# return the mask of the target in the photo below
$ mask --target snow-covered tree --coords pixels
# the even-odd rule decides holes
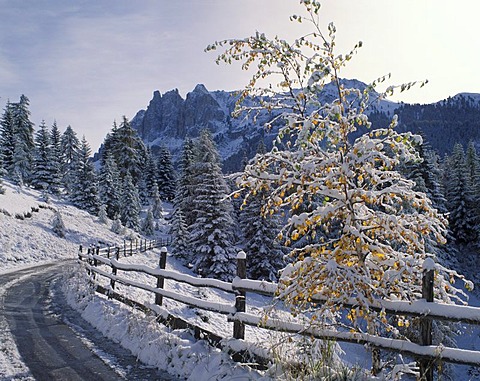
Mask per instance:
[[[285,267],[284,254],[282,249],[277,239],[277,236],[280,230],[280,224],[277,215],[266,216],[262,213],[263,205],[265,204],[268,194],[262,190],[249,198],[249,201],[240,207],[240,213],[239,217],[244,239],[244,250],[247,255],[247,274],[249,278],[276,281],[278,277],[279,270]],[[261,156],[266,153],[266,149],[262,140],[257,149],[257,155]]]
[[[193,147],[193,143],[191,139],[185,139],[179,165],[180,169],[180,175],[178,181],[177,189],[174,201],[174,211],[173,218],[175,218],[176,210],[181,210],[187,228],[193,224],[195,217],[193,211],[193,191],[194,187],[192,182],[193,178],[193,164],[194,160]]]
[[[145,169],[143,176],[147,193],[147,198],[153,198],[154,196],[153,192],[155,185],[158,193],[158,187],[157,178],[158,178],[156,161],[149,147],[148,146],[146,158]]]
[[[109,218],[114,219],[116,215],[120,213],[120,190],[121,186],[119,173],[115,162],[110,152],[106,152],[104,155],[103,164],[99,171],[98,182],[99,202],[106,207],[106,213]]]
[[[192,167],[194,176],[193,203],[195,220],[190,229],[190,245],[194,271],[200,275],[213,277],[224,280],[232,280],[235,270],[235,264],[234,259],[236,255],[233,239],[233,221],[230,214],[232,208],[230,201],[226,198],[228,190],[221,171],[219,155],[212,138],[208,130],[203,130],[195,147],[195,160]]]
[[[61,137],[61,149],[62,153],[61,164],[61,171],[63,176],[62,181],[64,187],[67,193],[70,193],[73,186],[75,182],[75,174],[76,168],[75,168],[80,147],[80,142],[78,138],[76,133],[69,124],[64,132]]]
[[[24,182],[29,183],[32,169],[33,153],[35,147],[34,138],[34,126],[30,119],[29,100],[25,95],[21,95],[19,102],[12,104],[12,108],[14,125],[14,139],[13,166],[13,177],[16,182],[20,184]]]
[[[475,216],[473,206],[473,197],[468,171],[465,160],[465,154],[463,148],[460,144],[456,144],[451,155],[448,159],[446,165],[446,180],[445,187],[447,203],[447,207],[450,213],[448,217],[452,233],[458,243],[466,243],[475,241],[476,237],[475,222]]]
[[[52,220],[52,229],[55,234],[60,237],[63,238],[65,237],[66,229],[64,224],[63,219],[59,210],[56,210],[54,216]]]
[[[49,170],[51,174],[50,185],[50,190],[54,193],[58,193],[60,190],[62,182],[62,155],[61,138],[61,134],[56,122],[55,120],[50,131],[50,135]]]
[[[163,217],[163,209],[162,202],[160,198],[157,184],[154,184],[152,188],[151,195],[150,203],[151,205],[152,211],[154,218],[158,219]]]
[[[115,134],[111,149],[113,157],[116,163],[122,179],[129,173],[131,177],[133,184],[137,185],[140,180],[145,165],[146,157],[146,148],[143,142],[138,135],[136,131],[132,128],[128,120],[124,115],[123,120]]]
[[[0,194],[4,194],[5,193],[5,189],[3,186],[3,179],[7,173],[3,166],[3,155],[1,151],[0,152]]]
[[[107,134],[104,140],[101,149],[102,155],[101,162],[103,166],[106,156],[106,154],[110,154],[110,156],[114,157],[114,152],[117,145],[117,137],[118,127],[116,121],[113,122],[113,123],[111,132],[107,133]]]
[[[152,236],[154,234],[155,228],[155,223],[153,214],[151,209],[147,210],[147,214],[142,223],[141,229],[144,235],[148,236]]]
[[[243,234],[245,238],[244,245],[247,256],[247,274],[250,279],[257,279],[275,281],[277,280],[279,270],[285,267],[284,254],[277,238],[280,229],[278,219],[274,216],[266,216],[262,214],[262,209],[267,195],[262,191],[251,197],[248,202],[242,209],[240,216],[240,220]]]
[[[189,234],[186,223],[185,223],[182,210],[180,209],[175,211],[175,215],[172,221],[169,233],[172,238],[171,251],[173,255],[179,259],[186,265],[187,265],[191,262],[192,258],[190,254],[189,239]]]
[[[140,203],[137,189],[133,184],[132,178],[129,172],[127,172],[123,180],[121,198],[121,202],[120,219],[123,225],[128,228],[138,231],[140,227],[139,219],[140,207]]]
[[[158,178],[157,183],[158,183],[160,196],[162,200],[171,201],[174,199],[175,195],[176,185],[176,181],[170,151],[164,145],[160,149],[159,155],[157,161],[157,174]]]
[[[5,107],[4,112],[0,121],[0,149],[3,156],[3,165],[9,177],[13,179],[13,160],[15,145],[14,119],[13,110],[13,105],[8,101]]]
[[[475,146],[472,140],[468,144],[465,156],[465,162],[468,180],[469,192],[471,196],[472,203],[471,206],[473,211],[474,217],[474,223],[477,230],[480,229],[479,224],[480,226],[480,160],[477,154]],[[477,237],[478,239],[478,232]]]
[[[79,208],[83,209],[94,215],[97,215],[99,206],[97,180],[94,166],[91,160],[91,150],[89,144],[83,136],[79,150],[74,162],[74,179],[70,191],[70,198],[73,204]]]
[[[254,112],[259,106],[250,107],[241,103],[246,98],[261,99],[260,108],[275,111],[277,116],[266,127],[282,118],[285,123],[278,133],[277,142],[273,149],[247,166],[238,184],[254,194],[264,190],[270,193],[264,207],[264,215],[287,209],[291,215],[281,234],[288,246],[305,237],[312,243],[289,250],[293,262],[282,271],[278,294],[296,312],[312,308],[311,297],[324,296],[327,302],[313,308],[311,324],[335,320],[341,316],[340,307],[351,297],[358,303],[348,316],[356,328],[366,327],[373,334],[380,324],[392,329],[385,317],[369,308],[371,301],[377,299],[411,300],[421,298],[423,263],[428,258],[435,258],[435,253],[427,250],[425,243],[426,235],[443,243],[447,222],[433,207],[425,194],[414,190],[415,183],[406,179],[397,171],[400,162],[420,159],[413,145],[421,141],[421,137],[396,132],[397,117],[389,125],[354,138],[358,126],[371,126],[365,112],[371,92],[382,78],[363,90],[348,87],[340,79],[340,69],[353,57],[361,43],[347,54],[339,55],[334,51],[336,27],[330,24],[326,35],[319,24],[320,3],[314,1],[303,1],[306,16],[291,16],[294,22],[303,21],[313,26],[313,32],[290,43],[277,37],[270,39],[261,33],[245,38],[217,42],[206,49],[225,49],[216,60],[227,63],[240,60],[244,69],[253,69],[253,76],[241,96],[237,112]],[[437,299],[449,303],[459,300],[461,293],[449,281],[452,272],[436,264],[435,293]],[[337,92],[330,103],[320,104],[318,95],[328,82]],[[298,212],[303,204],[314,199],[314,209]],[[398,87],[390,86],[380,97],[393,93]],[[403,91],[414,84],[401,85]],[[268,86],[261,85],[266,77]]]
[[[50,152],[51,148],[50,137],[49,131],[44,121],[42,121],[36,134],[35,139],[35,148],[33,158],[33,169],[31,177],[31,184],[37,189],[49,190],[51,186],[51,182],[53,175],[50,164],[51,164],[51,156]]]

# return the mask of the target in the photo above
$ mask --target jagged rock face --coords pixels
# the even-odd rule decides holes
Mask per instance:
[[[185,129],[183,121],[183,115],[184,101],[179,94],[177,90],[173,90],[166,93],[162,97],[159,91],[155,91],[147,109],[138,113],[132,121],[132,125],[138,132],[141,138],[146,142],[151,142],[163,135],[180,138],[185,137]]]
[[[188,93],[185,100],[179,95],[178,90],[169,91],[162,96],[159,92],[155,91],[147,109],[139,111],[131,122],[133,128],[137,130],[140,136],[146,144],[151,146],[153,152],[155,153],[160,145],[165,145],[170,149],[174,158],[178,157],[183,141],[187,137],[193,138],[198,137],[202,129],[208,128],[213,135],[221,154],[224,159],[236,154],[233,165],[229,170],[234,170],[241,163],[237,159],[239,148],[244,142],[244,138],[239,135],[239,131],[232,127],[232,121],[230,115],[234,107],[234,100],[231,93],[225,92],[215,92],[211,93],[201,84],[196,86],[192,92]],[[252,135],[247,138],[252,141]],[[235,126],[240,123],[234,123]]]
[[[203,85],[198,84],[192,92],[187,95],[184,105],[184,112],[185,132],[192,137],[197,137],[202,129],[208,128],[214,135],[227,126],[227,116],[219,104]]]

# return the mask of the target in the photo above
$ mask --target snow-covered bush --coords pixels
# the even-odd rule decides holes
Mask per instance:
[[[53,219],[52,220],[52,229],[54,233],[58,236],[64,239],[66,230],[60,211],[58,210],[57,210],[54,215]]]
[[[124,228],[120,219],[117,214],[114,220],[111,227],[112,232],[113,232],[120,235],[124,233],[125,228]]]
[[[102,204],[99,209],[98,218],[99,218],[99,222],[103,224],[107,224],[108,222],[108,218],[106,210],[106,208],[105,204]]]

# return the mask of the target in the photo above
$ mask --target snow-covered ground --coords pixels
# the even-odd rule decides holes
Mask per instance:
[[[189,332],[180,330],[172,331],[158,324],[154,318],[93,293],[85,281],[85,273],[77,268],[66,273],[63,289],[67,296],[69,304],[75,307],[83,317],[104,334],[131,351],[144,363],[167,371],[176,377],[194,380],[227,380],[278,379],[275,368],[263,373],[232,361],[226,353],[211,347],[202,341],[196,341]],[[120,245],[125,237],[111,232],[109,226],[99,223],[98,218],[92,216],[52,197],[47,203],[40,193],[27,188],[18,188],[5,181],[6,194],[0,196],[0,259],[3,263],[2,272],[9,271],[59,259],[76,259],[79,246],[102,242]],[[232,325],[224,316],[192,308],[164,298],[164,306],[168,311],[222,336],[231,337]],[[0,379],[14,379],[15,375],[24,374],[23,380],[29,380],[28,371],[16,349],[15,343],[8,331],[8,325],[0,320]],[[293,347],[288,342],[287,336],[251,327],[246,327],[246,338],[257,350],[267,348],[277,355],[288,356]],[[209,289],[198,289],[171,281],[166,280],[166,289],[207,300],[234,304],[232,295]],[[341,345],[345,352],[342,357],[349,368],[355,364],[367,369],[370,363],[368,354],[361,345]],[[467,328],[457,339],[460,347],[468,349],[480,348],[480,327]],[[141,264],[156,268],[160,252],[156,250],[121,259],[121,262]],[[248,294],[247,299],[247,313],[262,315],[269,303],[268,298]],[[61,212],[66,228],[66,238],[60,238],[53,233],[51,221],[56,209]],[[128,292],[131,298],[146,303],[153,303],[153,295],[117,284],[116,288]],[[456,380],[480,380],[480,373],[465,367],[457,367],[454,374]],[[188,271],[169,255],[166,268],[184,273]],[[123,274],[154,286],[156,280],[146,275]],[[472,295],[471,304],[480,305],[479,299]],[[0,297],[8,286],[0,287]]]

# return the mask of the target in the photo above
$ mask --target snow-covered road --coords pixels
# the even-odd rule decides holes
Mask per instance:
[[[56,282],[63,267],[69,266],[68,261],[61,265],[43,265],[0,275],[0,284],[3,296],[0,302],[0,318],[11,333],[9,348],[2,348],[7,358],[11,360],[9,375],[4,378],[0,367],[0,380],[119,380],[123,379],[134,380],[174,380],[172,376],[144,366],[137,361],[135,357],[115,343],[106,339],[81,318],[79,314],[67,305]],[[12,367],[17,370],[12,374]]]

